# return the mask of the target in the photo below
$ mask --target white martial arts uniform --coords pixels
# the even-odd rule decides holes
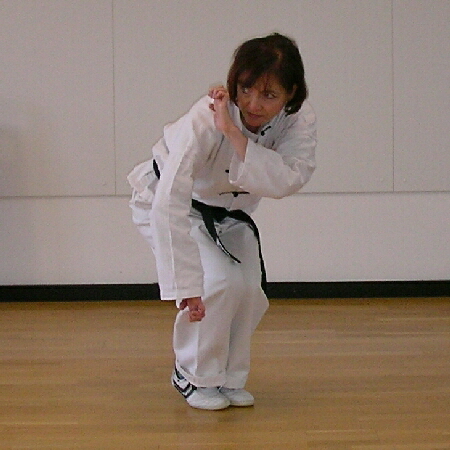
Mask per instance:
[[[216,226],[220,239],[229,252],[242,262],[236,263],[215,244],[206,230],[200,214],[190,206],[192,199],[231,210],[242,210],[249,214],[254,211],[262,197],[281,198],[295,193],[308,181],[315,168],[316,123],[313,108],[306,100],[298,113],[287,115],[283,110],[255,135],[243,126],[237,106],[230,101],[229,109],[232,120],[248,138],[245,160],[240,161],[227,139],[215,127],[209,97],[205,95],[179,120],[165,127],[163,136],[153,148],[153,158],[137,166],[127,177],[134,193],[131,202],[134,222],[152,247],[155,254],[161,300],[176,300],[178,307],[183,298],[202,296],[207,316],[200,322],[189,323],[188,310],[178,312],[175,324],[173,342],[177,368],[188,381],[197,386],[239,388],[244,387],[249,372],[250,356],[250,337],[268,307],[268,301],[261,288],[261,273],[257,242],[253,232],[246,223],[228,218]],[[154,172],[153,159],[157,162],[161,175],[159,181]]]

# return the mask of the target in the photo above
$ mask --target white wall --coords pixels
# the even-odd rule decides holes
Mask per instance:
[[[450,209],[449,193],[389,194],[309,194],[281,200],[264,200],[255,215],[261,231],[269,281],[433,280],[449,278],[449,264],[448,213]],[[4,199],[0,204],[2,223],[0,234],[1,249],[0,270],[2,284],[127,283],[146,283],[156,281],[154,261],[143,240],[130,222],[126,197],[93,197],[82,198]]]
[[[261,229],[269,281],[320,281],[449,279],[450,272],[449,216],[450,210],[450,103],[450,2],[446,0],[339,0],[238,0],[228,2],[225,11],[218,0],[95,0],[0,1],[0,47],[2,63],[0,93],[0,284],[145,283],[156,281],[153,257],[130,222],[125,176],[135,163],[148,157],[151,145],[159,136],[163,124],[176,118],[213,83],[225,79],[232,51],[243,39],[277,30],[295,37],[302,49],[312,101],[319,117],[318,170],[303,193],[281,201],[263,200],[255,217]]]

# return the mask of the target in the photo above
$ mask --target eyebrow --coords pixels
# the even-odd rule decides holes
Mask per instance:
[[[276,95],[280,95],[281,93],[281,91],[277,89],[264,87],[262,91],[261,92],[274,94]],[[255,85],[251,85],[244,82],[238,82],[238,86],[245,88],[251,88]]]

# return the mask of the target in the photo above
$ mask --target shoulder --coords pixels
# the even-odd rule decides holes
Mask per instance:
[[[302,106],[297,114],[298,114],[302,117],[305,122],[311,124],[316,122],[316,114],[313,107],[309,101],[305,100],[302,105]]]
[[[192,105],[189,110],[175,121],[165,125],[164,130],[164,134],[173,133],[182,133],[195,131],[196,133],[210,130],[214,130],[214,120],[213,115],[209,107],[210,100],[209,96],[203,96]]]
[[[277,130],[280,134],[286,138],[298,136],[302,136],[305,134],[315,134],[316,130],[316,115],[314,109],[309,101],[305,101],[298,112],[288,115],[284,111],[278,125]]]
[[[195,102],[192,106],[187,114],[191,119],[198,119],[204,121],[205,123],[209,123],[214,124],[213,115],[211,110],[209,106],[211,102],[211,98],[207,95],[205,95]]]
[[[316,124],[316,115],[313,107],[309,101],[305,100],[302,105],[299,111],[293,114],[285,116],[287,122],[291,125],[296,124],[300,126],[310,126]]]
[[[211,103],[211,99],[207,94],[193,103],[188,110],[180,116],[174,121],[167,124],[169,126],[181,121],[190,120],[201,119],[207,121],[213,122],[213,115],[208,105]]]
[[[316,129],[316,115],[311,103],[305,101],[298,112],[288,115],[284,112],[282,113],[280,118],[273,128],[273,138],[274,146],[279,151],[286,146],[297,148],[304,144],[305,140],[310,141],[310,140],[315,141],[317,132]]]
[[[209,107],[210,100],[208,96],[203,96],[191,106],[189,110],[175,122],[167,124],[164,128],[164,141],[169,149],[180,148],[194,147],[198,150],[207,151],[219,141],[221,136],[215,127],[213,114]]]

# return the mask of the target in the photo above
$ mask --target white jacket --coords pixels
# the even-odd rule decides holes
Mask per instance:
[[[229,142],[215,127],[212,112],[209,108],[210,98],[205,96],[192,106],[189,112],[173,123],[165,126],[163,137],[153,146],[153,154],[162,175],[158,182],[153,170],[152,159],[137,166],[128,177],[129,183],[143,201],[151,204],[151,227],[161,296],[163,300],[176,299],[178,304],[184,298],[203,295],[203,271],[196,242],[190,237],[191,221],[190,217],[192,197],[207,204],[231,209],[242,209],[248,213],[253,213],[262,197],[280,198],[296,193],[310,178],[315,168],[316,126],[315,112],[306,100],[297,114],[287,115],[282,111],[256,134],[251,133],[243,126],[237,106],[230,102],[229,108],[232,119],[248,138],[245,161],[239,160]]]

